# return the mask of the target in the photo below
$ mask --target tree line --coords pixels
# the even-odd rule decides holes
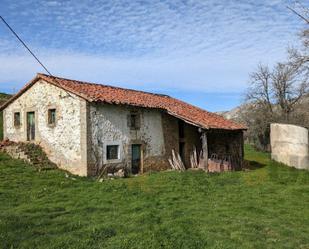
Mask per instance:
[[[287,49],[287,59],[283,62],[278,62],[272,67],[260,63],[256,68],[256,70],[249,75],[249,84],[245,94],[245,102],[241,110],[239,119],[248,126],[247,139],[259,149],[269,151],[270,137],[270,123],[282,123],[299,125],[304,127],[309,128],[309,40],[309,8],[302,7],[302,11],[299,12],[295,9],[287,7],[304,20],[306,24],[305,28],[299,35],[300,46]]]

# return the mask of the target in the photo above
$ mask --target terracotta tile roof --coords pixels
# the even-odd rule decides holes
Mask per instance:
[[[90,102],[100,102],[112,104],[119,104],[150,108],[160,109],[165,111],[171,115],[202,128],[209,129],[218,129],[235,130],[246,129],[246,127],[226,119],[219,115],[206,111],[202,109],[166,95],[156,94],[140,91],[110,86],[73,80],[50,76],[43,74],[39,74],[18,93],[0,108],[3,109],[22,94],[36,82],[40,79],[57,86],[65,90],[75,94],[85,99]]]

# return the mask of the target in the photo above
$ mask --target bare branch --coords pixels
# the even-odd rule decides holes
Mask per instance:
[[[309,24],[309,19],[307,18],[302,14],[298,12],[294,9],[288,6],[286,6],[290,11],[291,9],[291,11],[302,19],[308,24]]]

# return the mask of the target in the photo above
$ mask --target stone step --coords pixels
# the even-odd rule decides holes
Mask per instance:
[[[3,150],[13,158],[20,159],[28,162],[38,169],[40,170],[43,169],[52,169],[56,168],[56,165],[51,162],[43,150],[40,146],[32,144],[27,144],[19,143],[15,145],[8,145],[2,148]]]

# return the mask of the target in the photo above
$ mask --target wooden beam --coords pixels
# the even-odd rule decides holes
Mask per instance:
[[[207,135],[205,131],[202,134],[201,138],[202,142],[203,159],[204,161],[204,168],[207,172],[208,170],[208,148]]]

